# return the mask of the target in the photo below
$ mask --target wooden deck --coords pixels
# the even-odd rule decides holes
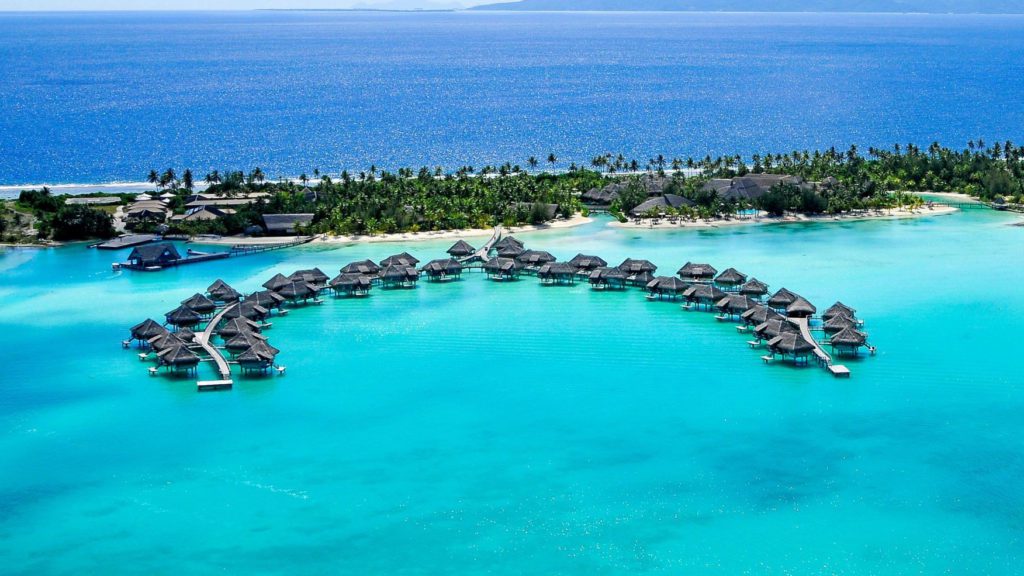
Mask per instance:
[[[502,226],[495,226],[492,236],[485,244],[472,255],[464,258],[460,262],[464,264],[477,261],[484,262],[488,260],[489,254],[495,245],[500,239],[502,235]]]
[[[134,247],[151,243],[157,241],[160,237],[154,234],[129,234],[90,246],[98,249],[109,250],[116,250]]]
[[[834,365],[831,355],[827,353],[813,337],[810,330],[809,319],[805,318],[790,318],[789,321],[798,327],[802,336],[807,342],[812,343],[815,347],[813,353],[818,359],[822,366],[826,368],[831,374],[837,377],[850,377],[850,372],[847,367],[840,365]]]
[[[220,350],[211,344],[211,340],[214,331],[221,320],[226,313],[239,304],[232,304],[222,309],[207,325],[206,329],[201,333],[196,333],[195,338],[196,342],[208,353],[216,364],[218,372],[223,380],[230,380],[230,367]]]

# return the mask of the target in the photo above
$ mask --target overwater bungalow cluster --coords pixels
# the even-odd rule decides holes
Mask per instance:
[[[140,356],[154,359],[158,367],[194,374],[203,360],[217,362],[224,377],[233,364],[244,374],[263,374],[284,368],[275,364],[279,350],[271,345],[264,333],[273,314],[284,315],[290,308],[323,303],[322,294],[330,293],[339,298],[365,297],[376,287],[386,290],[415,288],[421,278],[434,283],[457,281],[468,271],[475,271],[496,282],[510,282],[532,275],[545,285],[568,286],[584,282],[597,291],[644,290],[649,301],[679,301],[683,310],[713,312],[718,320],[736,323],[738,331],[752,335],[751,347],[766,349],[765,362],[781,358],[803,366],[813,358],[836,375],[849,375],[845,367],[833,366],[833,357],[858,356],[864,348],[874,353],[855,309],[838,301],[818,316],[818,308],[807,299],[784,287],[771,292],[769,285],[732,267],[720,272],[708,263],[686,262],[673,276],[657,275],[658,267],[648,260],[628,258],[614,267],[597,255],[578,254],[563,262],[547,251],[529,249],[515,237],[496,235],[479,250],[461,239],[447,250],[447,257],[424,263],[405,251],[376,262],[364,259],[344,265],[333,279],[318,268],[296,271],[287,276],[278,273],[262,284],[263,289],[244,296],[221,279],[165,314],[163,323],[149,319],[131,328],[131,339],[124,342],[126,348],[134,341],[145,350]]]

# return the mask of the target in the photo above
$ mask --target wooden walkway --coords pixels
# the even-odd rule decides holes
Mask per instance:
[[[502,226],[495,226],[492,236],[485,244],[472,255],[462,259],[460,263],[470,263],[476,261],[487,261],[490,253],[494,246],[500,239],[502,235]]]
[[[217,369],[223,381],[230,381],[230,368],[221,351],[211,344],[211,340],[214,331],[221,320],[226,313],[239,304],[232,304],[222,309],[208,324],[205,330],[201,333],[195,335],[196,342],[208,353],[217,365]]]
[[[812,336],[808,318],[792,318],[788,320],[798,327],[803,338],[808,342],[814,345],[814,354],[818,359],[821,365],[834,376],[841,378],[850,378],[850,370],[845,366],[833,364],[833,359],[830,354],[824,351],[820,345]]]
[[[313,236],[308,237],[300,238],[292,242],[285,243],[271,244],[241,245],[235,245],[231,247],[230,256],[244,256],[299,246],[312,242],[317,237]]]

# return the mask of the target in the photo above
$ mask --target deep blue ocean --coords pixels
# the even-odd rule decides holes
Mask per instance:
[[[963,144],[970,139],[1024,141],[1024,17],[867,15],[369,13],[347,12],[235,12],[221,13],[0,14],[0,184],[138,182],[151,168],[234,169],[260,166],[272,177],[370,167],[485,165],[556,153],[563,167],[608,151],[644,160],[658,153],[680,157],[835,146],[886,146],[896,142]]]

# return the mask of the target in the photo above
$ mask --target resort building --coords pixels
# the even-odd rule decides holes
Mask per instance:
[[[177,250],[172,244],[166,243],[153,244],[140,246],[134,248],[128,257],[128,266],[135,269],[160,268],[175,264],[181,257]]]

